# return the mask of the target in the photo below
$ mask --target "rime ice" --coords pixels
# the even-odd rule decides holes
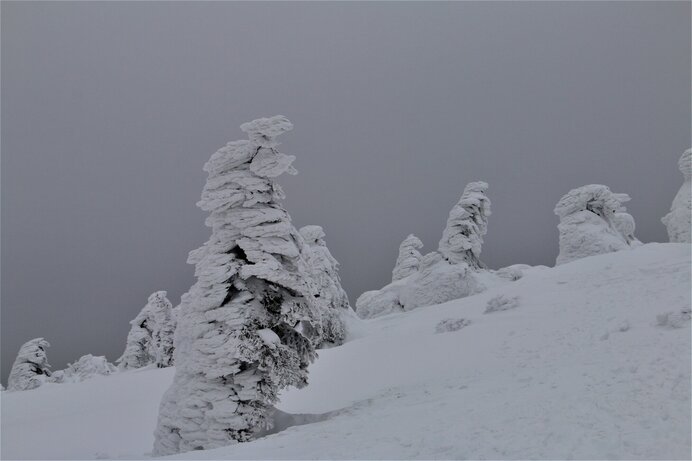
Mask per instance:
[[[228,143],[211,156],[204,169],[209,175],[198,206],[210,214],[204,223],[213,230],[208,241],[189,255],[188,262],[195,265],[196,282],[184,296],[178,309],[178,324],[175,335],[175,357],[176,371],[172,385],[162,398],[153,452],[160,455],[212,448],[249,440],[258,432],[271,425],[269,413],[280,389],[290,385],[302,387],[307,383],[307,366],[316,356],[315,347],[322,339],[320,307],[313,297],[314,284],[306,265],[303,239],[291,223],[290,217],[279,203],[284,196],[282,189],[273,179],[284,173],[297,173],[291,164],[296,157],[278,152],[276,136],[292,129],[291,124],[283,115],[246,122],[241,127],[250,139]]]

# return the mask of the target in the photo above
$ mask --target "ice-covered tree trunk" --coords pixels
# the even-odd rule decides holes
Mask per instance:
[[[11,370],[8,381],[8,391],[19,391],[33,389],[42,385],[46,378],[51,376],[50,367],[47,359],[46,350],[50,345],[44,338],[35,338],[22,345]]]
[[[173,336],[175,329],[175,320],[171,303],[166,297],[166,291],[158,291],[149,296],[147,304],[131,323],[131,329],[128,335],[125,352],[117,361],[121,369],[131,369],[140,368],[155,363],[159,368],[173,365]]]
[[[473,269],[486,268],[479,258],[483,241],[483,237],[487,231],[488,216],[490,215],[490,201],[486,195],[488,184],[481,181],[468,183],[459,201],[451,210],[448,219],[438,250],[443,257],[451,264],[466,263]]]
[[[688,149],[682,155],[678,162],[679,168],[684,177],[684,182],[680,189],[673,200],[670,212],[662,218],[662,222],[666,227],[670,242],[688,243],[692,243],[691,227],[692,225],[692,149]]]
[[[631,199],[627,194],[612,193],[606,185],[588,185],[572,190],[560,199],[554,210],[555,214],[560,218],[559,228],[559,242],[560,250],[556,263],[558,265],[589,256],[624,250],[637,246],[641,244],[634,236],[635,224],[633,217],[627,213],[623,204]]]
[[[198,206],[211,214],[205,222],[212,230],[211,238],[200,248],[191,252],[188,262],[195,265],[196,282],[182,298],[175,336],[175,376],[172,384],[162,399],[155,436],[154,455],[164,455],[198,449],[208,449],[252,439],[257,432],[270,425],[269,410],[276,401],[279,390],[287,385],[302,386],[307,383],[307,367],[316,356],[314,347],[321,339],[319,309],[312,295],[312,282],[302,257],[303,240],[291,223],[289,215],[278,202],[285,195],[274,179],[285,172],[296,174],[291,164],[296,157],[278,152],[276,136],[292,129],[292,125],[283,115],[246,122],[240,128],[249,135],[249,140],[231,142],[216,152],[205,166],[209,176]]]
[[[399,247],[398,257],[392,273],[392,282],[400,280],[416,272],[418,269],[422,255],[418,250],[422,248],[423,244],[419,238],[412,234],[409,234],[402,242]]]
[[[325,240],[325,234],[321,226],[314,225],[303,226],[299,231],[306,244],[304,249],[305,257],[309,272],[314,282],[314,290],[313,294],[322,312],[322,342],[319,346],[343,344],[346,336],[346,326],[342,316],[351,309],[347,295],[341,284],[338,269],[339,264],[328,249]]]

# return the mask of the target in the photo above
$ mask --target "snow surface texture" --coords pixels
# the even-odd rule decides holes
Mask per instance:
[[[173,382],[161,401],[158,425],[155,432],[154,454],[161,455],[218,447],[252,439],[255,434],[271,426],[270,411],[280,389],[289,385],[301,387],[307,383],[307,366],[316,357],[315,346],[322,342],[320,305],[314,300],[315,287],[303,257],[305,253],[303,240],[279,202],[285,195],[274,179],[283,173],[298,173],[291,165],[295,157],[278,151],[275,137],[293,128],[283,115],[255,120],[240,126],[250,140],[231,142],[214,153],[204,167],[208,177],[198,207],[210,213],[205,223],[212,229],[211,237],[202,247],[189,253],[188,263],[195,265],[196,283],[182,296],[174,342],[176,371]]]
[[[519,299],[517,296],[509,297],[503,295],[499,295],[494,297],[489,300],[486,306],[485,313],[489,313],[508,310],[516,308],[519,306]]]
[[[439,334],[440,333],[452,332],[457,331],[469,325],[471,321],[461,318],[449,318],[441,321],[437,324],[435,328],[435,332]]]
[[[347,295],[341,285],[338,269],[339,264],[328,249],[325,240],[325,234],[321,226],[314,225],[303,226],[299,231],[305,242],[304,255],[310,274],[314,282],[314,290],[313,294],[317,303],[321,305],[322,319],[322,342],[319,347],[342,344],[346,336],[346,329],[343,318],[344,312],[351,310]]]
[[[36,338],[27,342],[21,346],[10,373],[8,380],[8,391],[20,391],[34,389],[42,385],[51,374],[50,370],[50,366],[47,359],[46,350],[51,345],[43,338]]]
[[[692,222],[692,149],[688,149],[682,155],[678,163],[679,168],[684,177],[684,182],[674,199],[669,213],[662,218],[662,223],[666,226],[670,242],[684,242],[688,243],[692,242],[691,230]]]
[[[659,326],[674,328],[683,328],[689,325],[690,321],[692,317],[691,313],[692,311],[688,308],[684,308],[674,312],[668,312],[661,314],[657,315],[657,322]]]
[[[288,389],[281,396],[278,408],[288,414],[328,415],[328,420],[294,427],[260,439],[213,450],[188,452],[174,458],[188,459],[690,459],[690,322],[680,328],[658,326],[657,315],[690,309],[690,248],[689,244],[647,244],[633,250],[585,258],[550,269],[527,269],[521,279],[460,300],[365,321],[362,336],[341,346],[320,351],[320,358],[310,366],[310,385],[302,389]],[[95,378],[81,383],[56,385],[50,383],[29,392],[2,392],[2,459],[47,459],[144,458],[151,448],[159,398],[171,381],[174,370],[149,367]],[[484,316],[489,300],[499,295],[521,298],[520,308]],[[456,332],[435,334],[436,325],[449,318],[470,320],[471,324]]]
[[[423,246],[423,244],[419,238],[412,234],[409,234],[402,242],[399,247],[399,254],[394,268],[392,274],[392,282],[405,278],[414,273],[418,270],[422,256],[419,251]]]
[[[482,291],[488,287],[478,279],[483,278],[487,280],[505,278],[485,270],[485,266],[479,259],[483,238],[487,230],[487,220],[490,213],[490,201],[485,194],[488,188],[487,182],[470,182],[465,188],[459,201],[450,212],[438,250],[421,257],[418,251],[423,245],[417,237],[410,235],[400,244],[399,255],[393,274],[393,282],[379,290],[365,292],[356,301],[356,313],[362,318],[372,318],[394,312],[408,310],[461,298]]]
[[[131,329],[127,337],[126,348],[123,354],[117,361],[121,369],[128,369],[139,368],[155,363],[159,368],[173,365],[173,337],[176,326],[172,306],[166,295],[167,291],[157,291],[149,296],[147,304],[131,323]]]
[[[612,193],[607,186],[592,184],[573,189],[560,199],[553,212],[560,218],[559,228],[559,253],[556,263],[558,265],[588,256],[630,249],[642,244],[634,237],[635,223],[633,217],[627,213],[623,204],[631,199],[627,194]]]
[[[487,232],[488,217],[491,213],[490,208],[491,203],[486,194],[489,184],[480,181],[467,184],[459,201],[450,212],[446,226],[439,244],[439,251],[446,260],[453,264],[465,263],[474,269],[485,268],[484,264],[479,259],[484,236]]]
[[[51,382],[59,383],[78,382],[93,378],[95,376],[106,376],[117,372],[118,368],[114,365],[108,362],[104,356],[95,356],[88,354],[83,356],[74,363],[68,364],[67,369],[55,371],[50,378]]]

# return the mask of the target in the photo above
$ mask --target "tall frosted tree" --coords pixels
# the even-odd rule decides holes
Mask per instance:
[[[289,385],[300,387],[307,383],[307,366],[316,357],[315,346],[321,340],[320,311],[312,295],[314,289],[303,258],[303,241],[279,202],[285,195],[274,179],[284,173],[297,174],[291,165],[296,157],[279,152],[276,136],[292,129],[292,124],[283,115],[255,120],[240,126],[250,139],[232,142],[214,153],[203,169],[209,174],[198,207],[210,213],[206,223],[212,230],[210,239],[200,248],[191,252],[187,262],[195,265],[196,282],[182,298],[175,337],[175,358],[176,370],[172,384],[162,399],[155,436],[154,455],[164,455],[198,449],[207,449],[249,440],[259,431],[271,425],[270,411],[280,389]]]
[[[322,345],[338,345],[344,342],[346,335],[346,327],[342,315],[351,310],[347,294],[342,287],[338,271],[339,264],[327,247],[323,227],[315,225],[303,226],[299,231],[306,244],[304,252],[309,272],[314,282],[314,290],[313,294],[318,304],[321,308],[322,324]]]
[[[131,322],[131,328],[127,339],[126,348],[123,354],[117,361],[121,369],[133,369],[155,364],[159,367],[167,367],[173,365],[173,337],[175,329],[175,320],[172,306],[166,295],[167,291],[158,291],[149,296],[147,303],[137,316]]]
[[[692,225],[692,149],[688,149],[681,156],[678,163],[679,168],[684,177],[684,182],[673,200],[670,211],[667,215],[662,218],[662,222],[666,227],[670,242],[692,243],[691,227]]]
[[[19,391],[33,389],[42,385],[51,374],[46,352],[47,348],[51,345],[43,338],[35,338],[22,345],[10,372],[8,380],[8,391]]]
[[[398,257],[392,273],[392,282],[405,278],[414,273],[418,270],[422,256],[419,251],[423,246],[423,244],[419,238],[412,234],[409,234],[402,242],[399,247]]]
[[[627,194],[613,193],[607,186],[591,184],[583,186],[572,190],[562,197],[555,207],[554,212],[561,220],[558,226],[559,234],[559,253],[556,263],[558,265],[589,256],[630,249],[641,244],[634,236],[635,222],[632,216],[627,213],[624,204],[631,199]]]
[[[473,269],[480,269],[486,267],[479,258],[483,241],[483,237],[487,231],[488,216],[490,216],[490,201],[486,194],[489,184],[479,181],[467,184],[460,199],[450,212],[447,223],[440,241],[438,250],[445,260],[452,264],[466,263]]]

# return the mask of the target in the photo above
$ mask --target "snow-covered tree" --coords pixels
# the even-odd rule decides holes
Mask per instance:
[[[67,368],[63,371],[64,381],[73,382],[80,382],[98,375],[109,375],[117,372],[117,367],[111,363],[110,364],[104,356],[95,356],[88,354],[79,358],[76,362],[68,364]],[[54,375],[58,373],[57,371]]]
[[[152,343],[154,355],[154,363],[160,368],[168,367],[173,365],[174,347],[174,335],[177,323],[175,313],[171,303],[167,298],[167,291],[157,291],[149,297],[148,302],[152,309],[153,317],[155,320],[155,327],[152,332]]]
[[[488,184],[481,181],[468,183],[459,201],[451,210],[448,219],[438,250],[447,261],[453,264],[464,262],[474,269],[486,268],[479,258],[484,236],[487,231],[488,216],[490,215],[490,201],[486,195]]]
[[[554,212],[560,219],[558,227],[560,252],[556,261],[558,265],[589,256],[628,249],[642,244],[634,237],[635,223],[633,217],[627,213],[623,204],[631,199],[627,194],[612,193],[606,185],[587,185],[572,190],[562,197],[555,207]]]
[[[280,389],[289,385],[301,387],[307,383],[307,366],[316,357],[315,345],[321,341],[320,309],[312,295],[314,289],[303,258],[303,240],[292,224],[289,215],[279,202],[285,195],[274,179],[284,173],[297,174],[291,164],[296,157],[278,152],[276,136],[292,129],[292,125],[283,115],[255,120],[240,126],[250,139],[229,143],[214,154],[204,167],[209,175],[198,206],[210,214],[205,223],[212,229],[211,237],[202,247],[191,252],[187,262],[195,265],[196,282],[182,298],[175,337],[175,377],[161,402],[158,425],[155,434],[154,455],[164,455],[198,449],[207,449],[249,440],[259,431],[271,425],[270,411]]]
[[[673,200],[670,212],[662,218],[662,222],[666,226],[670,242],[692,243],[691,226],[692,228],[692,149],[688,149],[683,153],[678,162],[679,168],[684,177],[684,182],[680,189]]]
[[[175,319],[172,306],[166,296],[166,291],[158,291],[149,296],[147,303],[137,316],[131,322],[131,329],[128,335],[125,352],[117,361],[121,369],[129,369],[140,368],[154,363],[159,367],[167,367],[173,365],[173,337],[175,329]]]
[[[394,270],[392,283],[379,290],[365,292],[356,300],[356,313],[362,318],[370,318],[398,311],[407,310],[460,298],[483,291],[486,287],[478,281],[477,273],[484,270],[485,266],[479,258],[490,212],[490,201],[486,194],[489,184],[480,181],[467,184],[458,202],[451,210],[437,250],[421,257],[418,250],[423,244],[412,234],[402,242],[397,263]],[[500,278],[488,272],[487,278]]]
[[[351,310],[347,295],[341,285],[338,269],[339,264],[328,249],[325,240],[325,234],[321,226],[313,225],[303,226],[299,231],[306,244],[304,248],[304,257],[308,266],[308,270],[314,282],[314,290],[313,294],[317,302],[322,308],[322,346],[343,344],[346,336],[346,328],[342,315]]]
[[[35,338],[22,345],[11,370],[8,381],[8,391],[17,391],[33,389],[39,387],[45,382],[46,378],[51,376],[50,367],[47,359],[46,350],[50,345],[44,338]]]
[[[392,282],[405,278],[414,273],[418,270],[419,264],[422,257],[421,253],[418,250],[422,248],[423,244],[419,238],[412,234],[409,234],[402,242],[399,247],[399,254],[394,268],[392,274]]]

